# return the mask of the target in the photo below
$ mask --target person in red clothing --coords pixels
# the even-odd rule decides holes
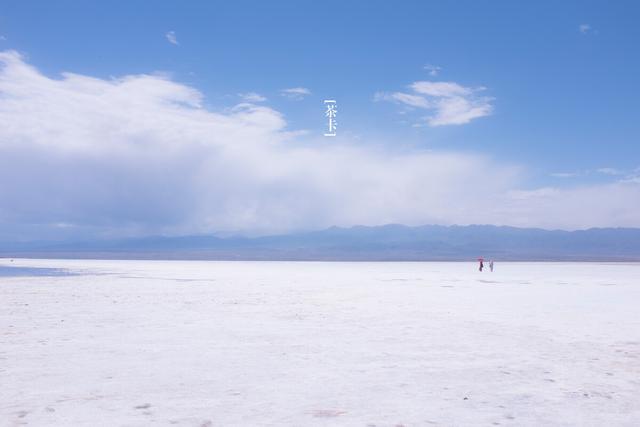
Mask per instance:
[[[483,270],[484,265],[483,264],[483,260],[484,262],[483,258],[478,258],[479,264],[479,271],[482,272]]]

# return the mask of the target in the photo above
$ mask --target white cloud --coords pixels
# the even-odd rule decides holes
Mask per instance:
[[[423,68],[428,71],[429,75],[434,77],[438,75],[442,68],[438,66],[428,64],[423,67]]]
[[[625,183],[640,184],[640,175],[636,176],[631,176],[627,177],[620,181],[620,183]]]
[[[296,87],[292,88],[284,89],[280,91],[281,95],[289,98],[295,100],[300,100],[307,96],[311,94],[311,92],[309,89],[302,87]]]
[[[165,34],[166,39],[170,42],[168,43],[170,43],[174,45],[179,45],[175,32],[176,31],[170,31]]]
[[[472,94],[473,90],[470,88],[464,87],[456,83],[450,82],[442,82],[421,81],[412,83],[410,86],[414,91],[418,93],[435,97],[443,97],[466,96]]]
[[[624,182],[618,177],[624,176],[628,178],[634,176],[634,173],[620,169],[608,167],[602,167],[602,168],[583,170],[583,171],[551,173],[550,176],[558,178],[569,178],[582,176],[605,175],[612,178],[617,177],[619,178],[615,178],[620,182]]]
[[[60,79],[49,78],[30,66],[14,51],[0,53],[0,238],[38,239],[56,235],[79,237],[98,235],[186,234],[210,232],[277,232],[339,225],[401,223],[412,225],[484,223],[575,228],[598,225],[640,226],[640,183],[629,182],[582,188],[520,191],[521,168],[499,163],[484,155],[452,152],[396,151],[374,140],[371,144],[345,140],[328,144],[319,136],[316,140],[288,130],[284,115],[269,107],[245,103],[220,111],[205,110],[201,92],[158,75],[131,75],[108,80],[65,72]]]
[[[411,107],[424,108],[429,108],[429,103],[424,97],[417,95],[410,94],[399,92],[393,93],[377,93],[374,98],[378,101],[380,100],[395,101],[407,105]]]
[[[555,172],[557,173],[553,173],[549,174],[553,177],[558,178],[571,178],[576,177],[580,175],[580,173],[576,172]]]
[[[7,39],[4,35],[0,35],[0,41],[6,41]]]
[[[250,92],[246,93],[242,93],[237,95],[242,98],[245,101],[250,103],[263,102],[267,100],[267,98],[257,93],[253,92]]]
[[[484,98],[477,100],[457,96],[453,97],[445,97],[437,101],[436,115],[426,118],[430,126],[455,125],[465,124],[477,118],[490,115],[493,109],[488,98]]]
[[[592,29],[591,25],[587,24],[580,24],[578,28],[581,34],[586,34],[592,31]]]
[[[486,89],[482,87],[473,88],[466,87],[454,82],[417,81],[409,86],[415,93],[409,94],[400,92],[390,93],[378,93],[374,98],[393,101],[413,107],[422,108],[433,112],[425,118],[428,126],[457,125],[465,124],[475,119],[490,115],[494,109],[491,104],[492,98],[478,95]]]
[[[596,169],[596,172],[602,174],[614,176],[622,175],[625,173],[617,169],[608,167],[604,167],[602,168]]]

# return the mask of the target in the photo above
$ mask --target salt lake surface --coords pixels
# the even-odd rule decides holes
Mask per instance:
[[[496,263],[496,272],[478,272],[474,263],[364,263],[33,260],[0,260],[0,425],[63,426],[474,426],[640,426],[640,264],[590,263]],[[9,273],[15,266],[22,267],[21,274]],[[42,267],[56,274],[36,273]]]

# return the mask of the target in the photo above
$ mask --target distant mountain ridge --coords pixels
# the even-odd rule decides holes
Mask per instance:
[[[165,237],[161,236],[127,239],[56,243],[47,242],[11,243],[0,244],[0,257],[96,258],[179,259],[257,260],[317,260],[364,261],[472,260],[480,256],[497,260],[608,261],[640,261],[640,228],[597,228],[575,231],[549,230],[486,225],[452,226],[427,225],[414,227],[391,224],[379,226],[332,227],[324,230],[258,237],[233,237],[195,236]]]

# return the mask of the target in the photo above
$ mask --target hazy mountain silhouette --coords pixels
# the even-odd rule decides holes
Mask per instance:
[[[334,227],[318,231],[259,237],[218,237],[210,236],[152,237],[112,240],[99,240],[80,242],[37,242],[0,244],[0,255],[14,257],[44,257],[198,259],[297,260],[456,260],[474,259],[479,256],[501,260],[569,260],[640,261],[640,229],[622,228],[599,228],[577,231],[550,230],[482,225],[460,226],[438,226],[432,225],[413,227],[401,225],[385,225],[372,227],[360,226],[346,228]]]

